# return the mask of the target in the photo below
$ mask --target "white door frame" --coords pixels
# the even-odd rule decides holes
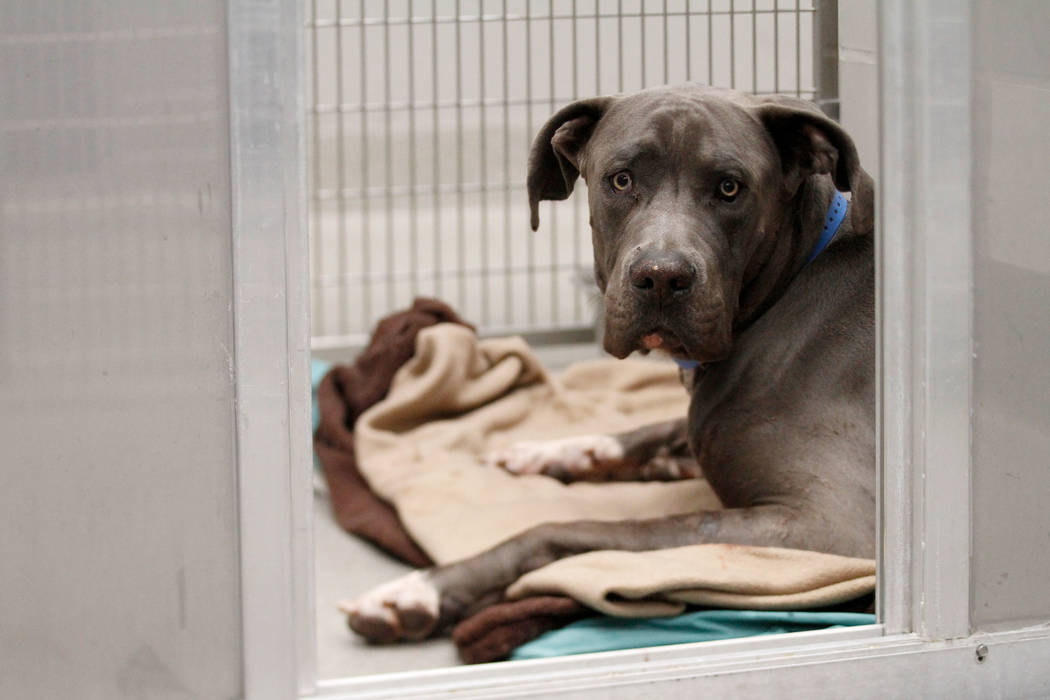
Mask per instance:
[[[228,34],[235,347],[230,371],[235,371],[240,524],[244,691],[245,698],[290,698],[313,689],[316,665],[315,635],[313,626],[312,471],[308,257],[305,188],[302,3],[298,0],[230,0],[228,4]]]

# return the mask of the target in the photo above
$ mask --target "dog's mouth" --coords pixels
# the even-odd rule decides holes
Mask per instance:
[[[653,352],[680,360],[694,360],[705,363],[718,361],[728,354],[731,341],[725,316],[721,309],[713,308],[705,311],[695,310],[689,315],[657,313],[629,308],[607,306],[606,311],[603,347],[612,355],[622,359],[636,351],[646,355]]]
[[[633,351],[638,351],[644,355],[654,352],[678,360],[693,360],[705,363],[715,362],[725,358],[728,354],[731,342],[718,319],[713,318],[708,323],[678,326],[673,327],[662,323],[631,331],[616,333],[607,331],[605,347],[614,356],[625,357]]]
[[[652,351],[662,351],[677,359],[688,359],[687,351],[684,343],[673,333],[665,329],[652,329],[651,331],[642,335],[638,340],[639,350],[646,354]]]

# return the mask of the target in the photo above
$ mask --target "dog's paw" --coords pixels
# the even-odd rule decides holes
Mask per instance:
[[[619,465],[624,457],[624,451],[619,439],[605,435],[585,435],[556,440],[520,442],[486,455],[484,459],[487,465],[500,467],[515,474],[543,474],[565,481],[600,477]]]
[[[340,602],[338,606],[341,611],[347,614],[349,627],[355,632],[370,641],[377,643],[387,643],[403,640],[420,640],[429,637],[437,628],[440,610],[440,598],[439,591],[428,578],[426,571],[415,571],[407,575],[377,587],[352,600]]]

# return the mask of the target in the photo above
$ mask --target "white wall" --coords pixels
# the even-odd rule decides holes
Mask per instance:
[[[1050,176],[1050,49],[1044,31],[1050,24],[1050,4],[1036,0],[980,1],[974,4],[973,24],[974,40],[973,127],[974,155],[973,206],[975,233],[975,320],[973,478],[973,620],[983,630],[1007,621],[1050,619],[1050,405],[1050,200],[1046,197]]]
[[[0,698],[229,698],[242,694],[234,412],[226,4],[216,0],[142,3],[135,0],[68,2],[14,1],[0,6],[0,339]]]

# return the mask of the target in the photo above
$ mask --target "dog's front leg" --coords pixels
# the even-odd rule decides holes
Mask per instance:
[[[486,455],[483,459],[487,464],[500,467],[516,474],[544,474],[565,482],[580,481],[626,481],[630,480],[665,481],[699,477],[701,472],[689,449],[686,438],[686,423],[683,419],[648,425],[631,431],[614,435],[584,435],[554,440],[520,442]]]
[[[561,558],[590,551],[609,549],[632,551],[643,551],[710,542],[720,542],[772,546],[805,546],[798,542],[791,542],[789,535],[807,532],[796,522],[792,523],[792,511],[782,506],[758,506],[642,520],[604,522],[590,521],[545,524],[531,529],[476,556],[451,564],[418,571],[378,587],[351,601],[340,604],[340,609],[347,613],[350,627],[359,634],[374,642],[422,639],[446,631],[454,624],[485,605],[500,599],[505,588],[524,574]]]

